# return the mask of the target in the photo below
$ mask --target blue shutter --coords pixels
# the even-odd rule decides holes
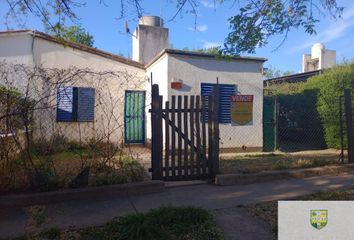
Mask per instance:
[[[231,84],[219,84],[219,91],[220,89],[219,98],[219,123],[229,123],[231,122],[230,111],[230,97],[235,94],[236,88],[236,86]],[[202,96],[206,96],[206,108],[208,108],[208,96],[211,96],[212,94],[213,87],[217,85],[218,84],[202,83],[201,84],[201,94]],[[208,121],[208,115],[206,112],[206,115],[204,119],[204,121]]]
[[[58,87],[57,92],[57,121],[73,121],[74,119],[73,106],[74,99],[73,92],[73,87]]]
[[[235,85],[225,84],[220,84],[219,86],[220,92],[219,97],[219,123],[229,123],[231,122],[230,109],[230,100],[231,96],[235,94]]]
[[[82,122],[90,122],[94,121],[94,116],[95,96],[95,89],[93,88],[80,88],[82,87],[78,88],[77,113],[77,121]]]
[[[201,96],[205,96],[205,109],[206,107],[205,115],[204,119],[201,119],[205,122],[208,122],[208,111],[209,100],[209,96],[211,96],[212,95],[213,87],[217,85],[215,84],[205,83],[201,83]]]

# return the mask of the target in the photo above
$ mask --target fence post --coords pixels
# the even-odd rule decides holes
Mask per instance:
[[[348,163],[353,163],[354,161],[354,146],[353,127],[352,108],[352,104],[351,93],[350,89],[346,89],[344,90],[345,106],[345,112],[347,129],[347,133],[348,153]]]
[[[343,122],[343,96],[340,96],[339,99],[339,109],[340,131],[341,146],[341,150],[340,159],[343,164],[344,162],[344,139]]]
[[[210,96],[208,96],[208,111],[207,109],[208,117],[208,173],[210,177],[213,177],[214,176],[213,169],[214,154],[214,150],[213,148],[214,144],[213,139],[214,141],[213,134],[213,121],[212,117],[214,113],[213,112],[214,106],[213,108],[214,100],[214,96],[212,95]]]
[[[214,151],[213,160],[213,176],[214,176],[219,173],[219,144],[220,140],[219,133],[219,99],[220,89],[218,84],[214,89],[213,92],[214,99],[213,108],[213,131],[214,129],[213,136],[213,153]]]
[[[152,92],[151,115],[151,121],[152,139],[151,150],[152,172],[152,180],[162,180],[162,147],[163,149],[162,142],[162,96],[159,95],[159,87],[157,84],[153,84],[152,88]]]
[[[208,151],[209,165],[209,175],[212,177],[219,173],[219,118],[218,114],[219,106],[219,87],[217,86],[218,87],[214,87],[213,91],[212,96],[209,96],[208,113],[208,125],[209,145]]]

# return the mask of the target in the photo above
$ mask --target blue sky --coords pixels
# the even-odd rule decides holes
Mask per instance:
[[[317,35],[311,36],[305,34],[303,30],[295,30],[291,31],[285,42],[278,50],[274,50],[282,40],[281,36],[273,37],[267,46],[256,50],[256,54],[250,55],[269,58],[265,66],[271,65],[283,71],[288,70],[299,72],[301,68],[302,54],[310,52],[311,45],[316,42],[321,42],[325,44],[326,48],[336,50],[337,52],[337,63],[345,59],[349,60],[354,59],[354,2],[346,0],[339,0],[339,4],[345,7],[342,19],[334,20],[329,17],[322,17],[317,29]],[[155,15],[162,16],[165,21],[165,27],[170,28],[170,42],[174,48],[205,48],[222,44],[228,32],[228,17],[236,13],[238,8],[237,1],[233,6],[231,1],[227,1],[221,5],[215,5],[213,0],[200,0],[200,5],[197,9],[198,16],[195,23],[195,19],[191,14],[183,13],[182,16],[178,15],[173,21],[170,21],[177,9],[169,0],[143,0],[143,6],[146,15]],[[136,16],[132,10],[127,10],[127,18],[119,20],[120,8],[119,1],[111,0],[105,0],[105,5],[99,3],[99,0],[90,0],[86,7],[81,8],[77,10],[77,14],[81,18],[80,22],[84,28],[94,36],[95,42],[95,47],[113,53],[121,53],[126,56],[130,56],[131,50],[131,37],[124,32],[124,23],[127,19],[131,30],[136,27],[137,21]],[[43,31],[43,26],[39,20],[31,17],[27,19],[26,28]],[[0,1],[0,14],[4,17],[4,1]],[[0,29],[6,31],[6,26],[1,22]],[[17,29],[16,25],[11,25],[11,27]]]

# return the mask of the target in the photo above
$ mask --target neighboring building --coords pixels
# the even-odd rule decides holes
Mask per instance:
[[[221,147],[234,151],[241,149],[254,150],[261,150],[263,146],[263,82],[262,77],[264,58],[246,57],[222,57],[209,54],[198,53],[169,49],[168,29],[163,27],[163,20],[158,17],[142,17],[132,37],[133,55],[133,61],[93,48],[70,42],[59,40],[46,34],[33,31],[9,31],[0,33],[0,61],[5,60],[9,62],[26,64],[33,67],[56,68],[63,69],[74,66],[78,68],[88,68],[94,71],[115,71],[124,72],[133,77],[123,85],[116,79],[107,79],[105,84],[109,87],[99,93],[97,91],[103,86],[93,79],[81,79],[75,82],[75,86],[62,86],[66,92],[62,95],[61,88],[55,89],[59,97],[52,100],[57,102],[57,109],[51,109],[50,128],[54,132],[57,126],[65,126],[64,133],[76,131],[71,112],[67,113],[67,95],[74,96],[71,92],[77,91],[79,96],[78,105],[85,106],[77,118],[83,118],[82,128],[85,130],[70,136],[74,141],[83,132],[87,133],[86,139],[95,136],[100,132],[104,133],[107,124],[111,124],[115,130],[112,135],[112,142],[143,143],[149,142],[151,138],[150,115],[148,111],[151,101],[151,84],[158,84],[164,101],[171,100],[171,95],[210,95],[211,86],[219,84],[221,89],[220,98],[220,127]],[[230,96],[234,94],[254,95],[253,112],[253,121],[245,126],[235,126],[230,123]],[[94,95],[101,96],[113,96],[120,99],[110,110],[116,114],[112,121],[103,116],[104,111],[95,105]],[[182,87],[178,89],[172,89],[172,82],[182,83]],[[138,104],[142,112],[133,114]],[[106,102],[102,102],[101,106],[111,106]],[[63,104],[57,99],[64,99]],[[124,128],[117,128],[124,123]],[[46,116],[39,114],[38,118]],[[51,131],[46,131],[49,136]]]
[[[306,82],[308,78],[321,74],[324,71],[322,70],[313,70],[315,71],[310,71],[302,73],[288,75],[286,76],[277,77],[269,79],[264,80],[264,85],[265,87],[268,86],[275,84],[289,83]]]
[[[336,64],[336,51],[332,50],[326,49],[324,45],[320,43],[317,43],[312,46],[311,50],[311,54],[304,54],[303,57],[302,72],[306,72],[320,70],[332,67]]]

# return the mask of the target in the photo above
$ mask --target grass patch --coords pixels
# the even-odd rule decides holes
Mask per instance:
[[[233,158],[220,160],[220,168],[221,172],[225,174],[232,173],[257,173],[257,172],[273,170],[290,169],[307,168],[324,166],[329,165],[334,165],[338,164],[338,156],[313,156],[315,157],[307,156],[299,156],[287,154],[269,154],[265,155],[246,155],[242,157]]]
[[[120,239],[118,240],[220,240],[224,239],[222,234],[216,225],[213,215],[208,211],[200,208],[192,207],[179,207],[165,206],[158,209],[152,210],[144,214],[143,213],[131,214],[124,217],[117,218],[100,227],[95,227],[78,230],[61,231],[57,229],[50,229],[36,235],[18,238],[15,240],[36,240],[45,239],[49,240],[70,239],[93,240]]]
[[[120,154],[112,157],[106,162],[102,161],[100,157],[93,157],[94,153],[90,150],[82,149],[71,149],[48,155],[36,155],[33,160],[39,170],[40,175],[34,180],[24,173],[24,168],[22,163],[18,158],[12,162],[12,174],[15,174],[16,178],[6,177],[10,174],[0,174],[0,193],[4,194],[21,192],[46,191],[51,191],[61,189],[70,188],[71,181],[86,167],[90,167],[90,171],[88,183],[89,186],[97,186],[117,184],[141,181],[147,180],[148,176],[144,168],[138,160],[124,154]],[[31,185],[32,181],[36,181],[36,186],[34,189]],[[22,176],[21,182],[15,180],[19,179],[19,176]]]
[[[277,225],[278,204],[277,201],[273,201],[269,202],[260,203],[245,205],[244,207],[254,216],[264,221],[269,223],[273,234],[273,239],[277,239],[278,226]],[[302,196],[295,199],[287,199],[290,200],[354,200],[354,190],[335,190],[331,191],[327,191],[319,192],[309,195]]]

